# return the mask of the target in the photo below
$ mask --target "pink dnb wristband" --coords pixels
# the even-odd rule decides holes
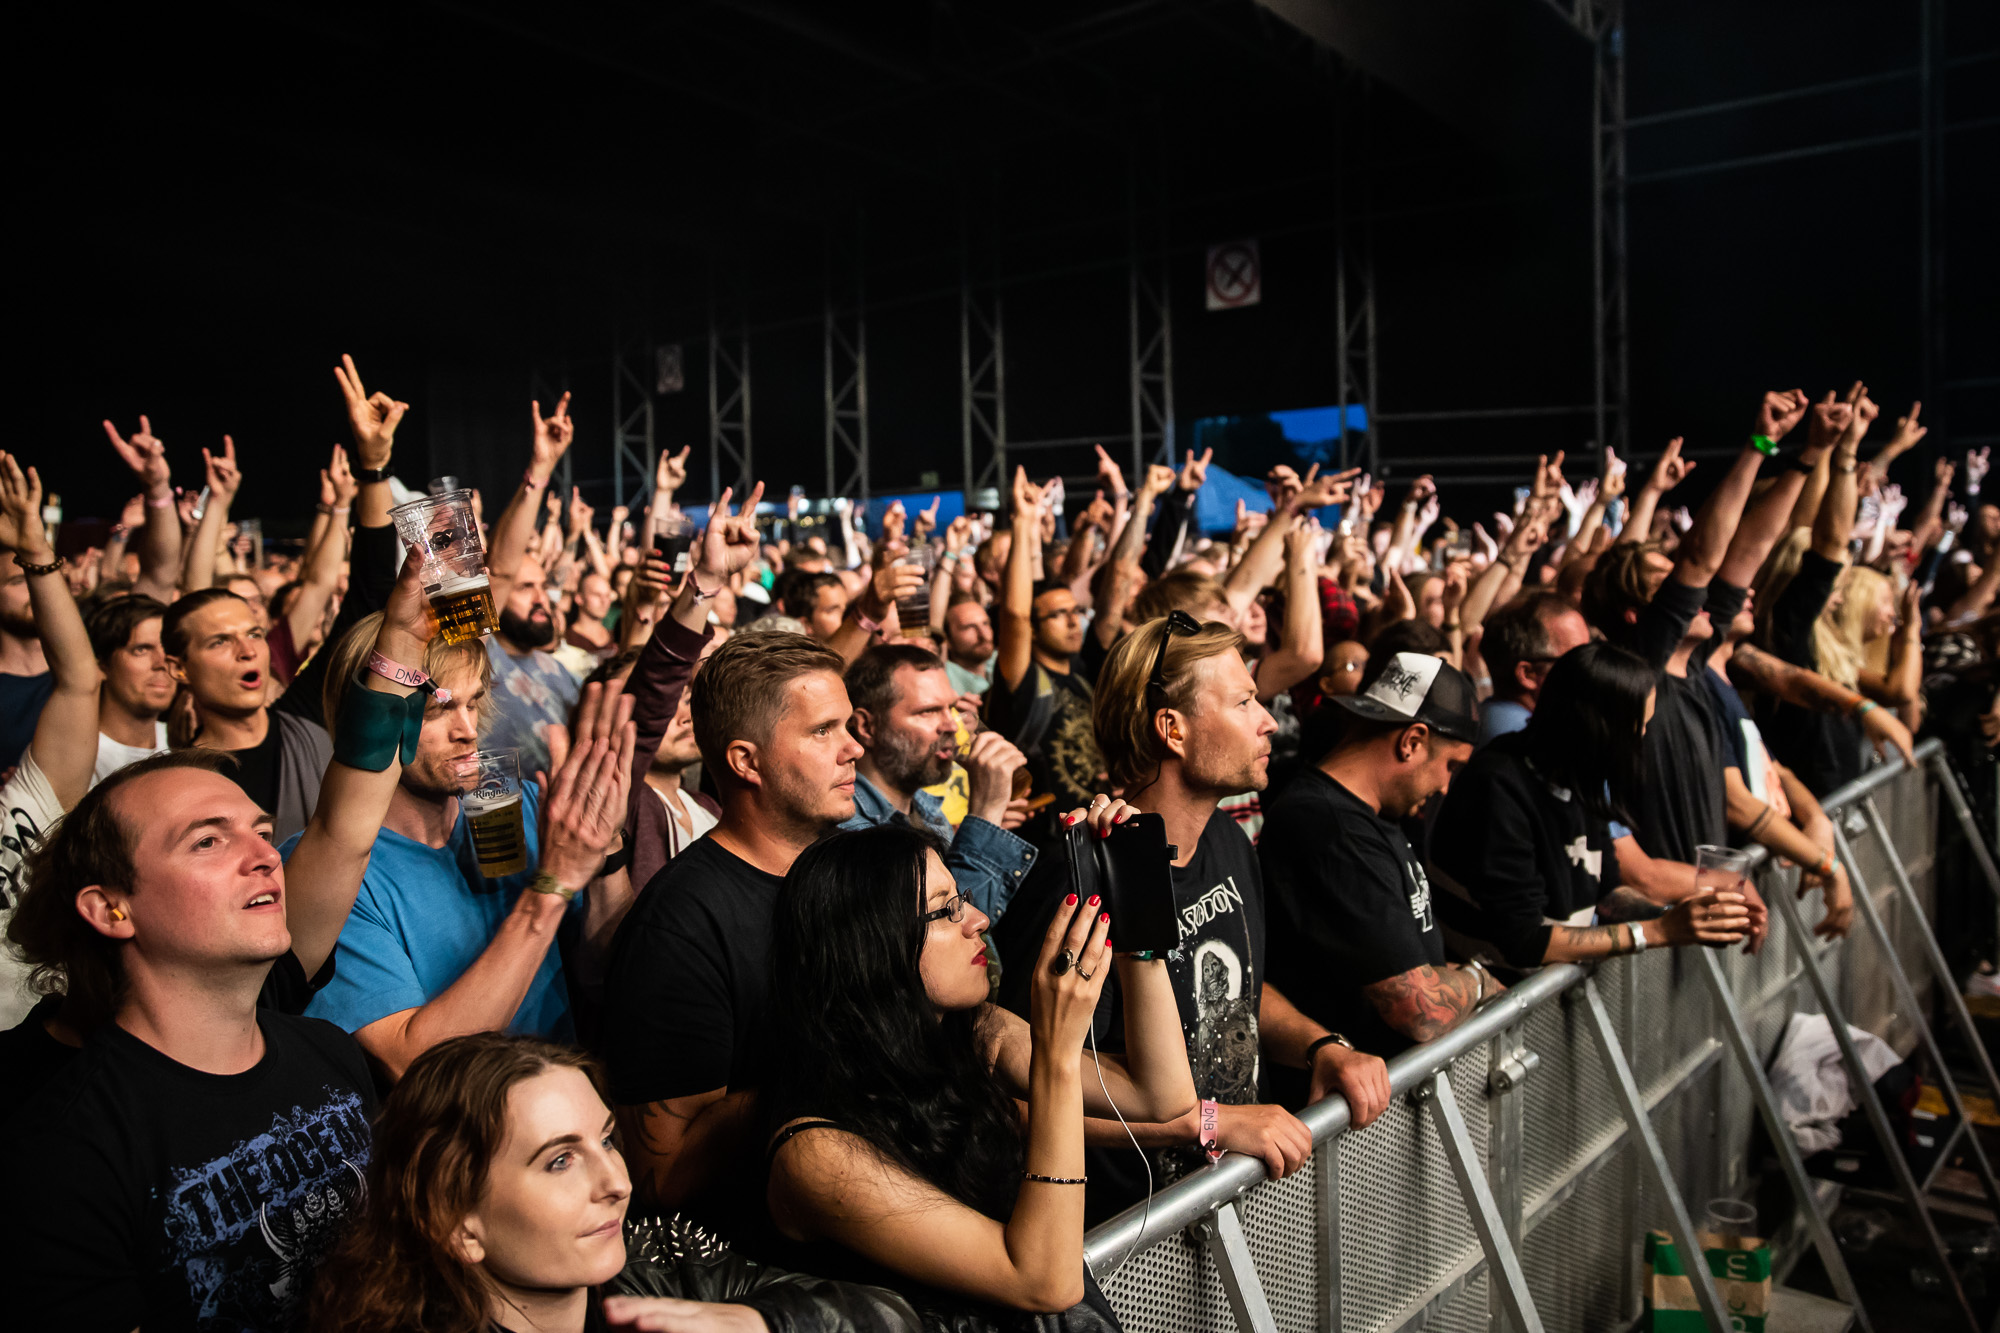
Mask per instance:
[[[435,698],[441,705],[449,705],[452,701],[452,693],[446,688],[435,685],[425,673],[405,666],[387,657],[377,650],[371,650],[368,665],[370,671],[396,683],[421,690]]]
[[[1212,1099],[1203,1099],[1200,1104],[1200,1122],[1199,1137],[1202,1148],[1211,1162],[1219,1161],[1223,1153],[1218,1141],[1219,1131],[1219,1114],[1218,1103]]]

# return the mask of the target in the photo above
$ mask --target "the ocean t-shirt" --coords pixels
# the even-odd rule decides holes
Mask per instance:
[[[22,1329],[196,1331],[283,1330],[297,1325],[317,1268],[363,1201],[375,1100],[365,1061],[352,1039],[323,1022],[258,1011],[266,1049],[260,1062],[241,1074],[215,1075],[181,1065],[114,1024],[104,1024],[63,1071],[8,1123],[19,1144],[0,1216],[0,1247],[23,1280],[9,1284],[8,1324]]]

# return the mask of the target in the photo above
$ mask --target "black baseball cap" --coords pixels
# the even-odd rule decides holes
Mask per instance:
[[[1410,652],[1397,652],[1363,693],[1349,696],[1334,696],[1332,701],[1358,715],[1376,721],[1426,724],[1437,734],[1474,744],[1479,740],[1479,720],[1475,689],[1468,675],[1435,656]]]

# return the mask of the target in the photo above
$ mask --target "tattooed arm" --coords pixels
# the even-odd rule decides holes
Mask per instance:
[[[754,1116],[754,1093],[747,1091],[731,1092],[725,1087],[698,1094],[637,1105],[618,1105],[615,1110],[637,1197],[664,1210],[676,1208],[710,1184],[720,1172],[730,1171]]]
[[[1441,969],[1425,965],[1365,986],[1364,992],[1385,1024],[1417,1043],[1428,1042],[1451,1030],[1471,1014],[1480,999],[1481,979],[1477,972],[1449,963]],[[1487,984],[1488,994],[1497,993],[1491,980]]]
[[[1649,920],[1580,927],[1553,925],[1545,958],[1548,963],[1586,961],[1637,952],[1635,933],[1642,932],[1647,947],[1675,947],[1697,943],[1717,948],[1738,942],[1751,929],[1750,910],[1742,893],[1730,891],[1701,894],[1676,905],[1662,916]]]
[[[1747,643],[1737,646],[1728,665],[1732,678],[1778,699],[1815,712],[1852,715],[1866,700],[1863,694],[1841,686],[1818,673],[1787,662]],[[1888,745],[1900,752],[1907,764],[1914,767],[1913,744],[1909,731],[1889,709],[1876,707],[1859,714],[1858,721],[1880,755]]]

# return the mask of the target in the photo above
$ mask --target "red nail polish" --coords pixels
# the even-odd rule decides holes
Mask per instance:
[[[1066,897],[1066,905],[1073,907],[1077,902],[1077,896],[1072,893]]]
[[[1106,950],[1111,950],[1113,946],[1111,940],[1107,938],[1104,945]]]
[[[1108,913],[1099,913],[1099,919],[1100,923],[1108,923],[1109,919]]]
[[[1097,906],[1101,901],[1100,896],[1093,894],[1089,900],[1089,904],[1092,906]]]

